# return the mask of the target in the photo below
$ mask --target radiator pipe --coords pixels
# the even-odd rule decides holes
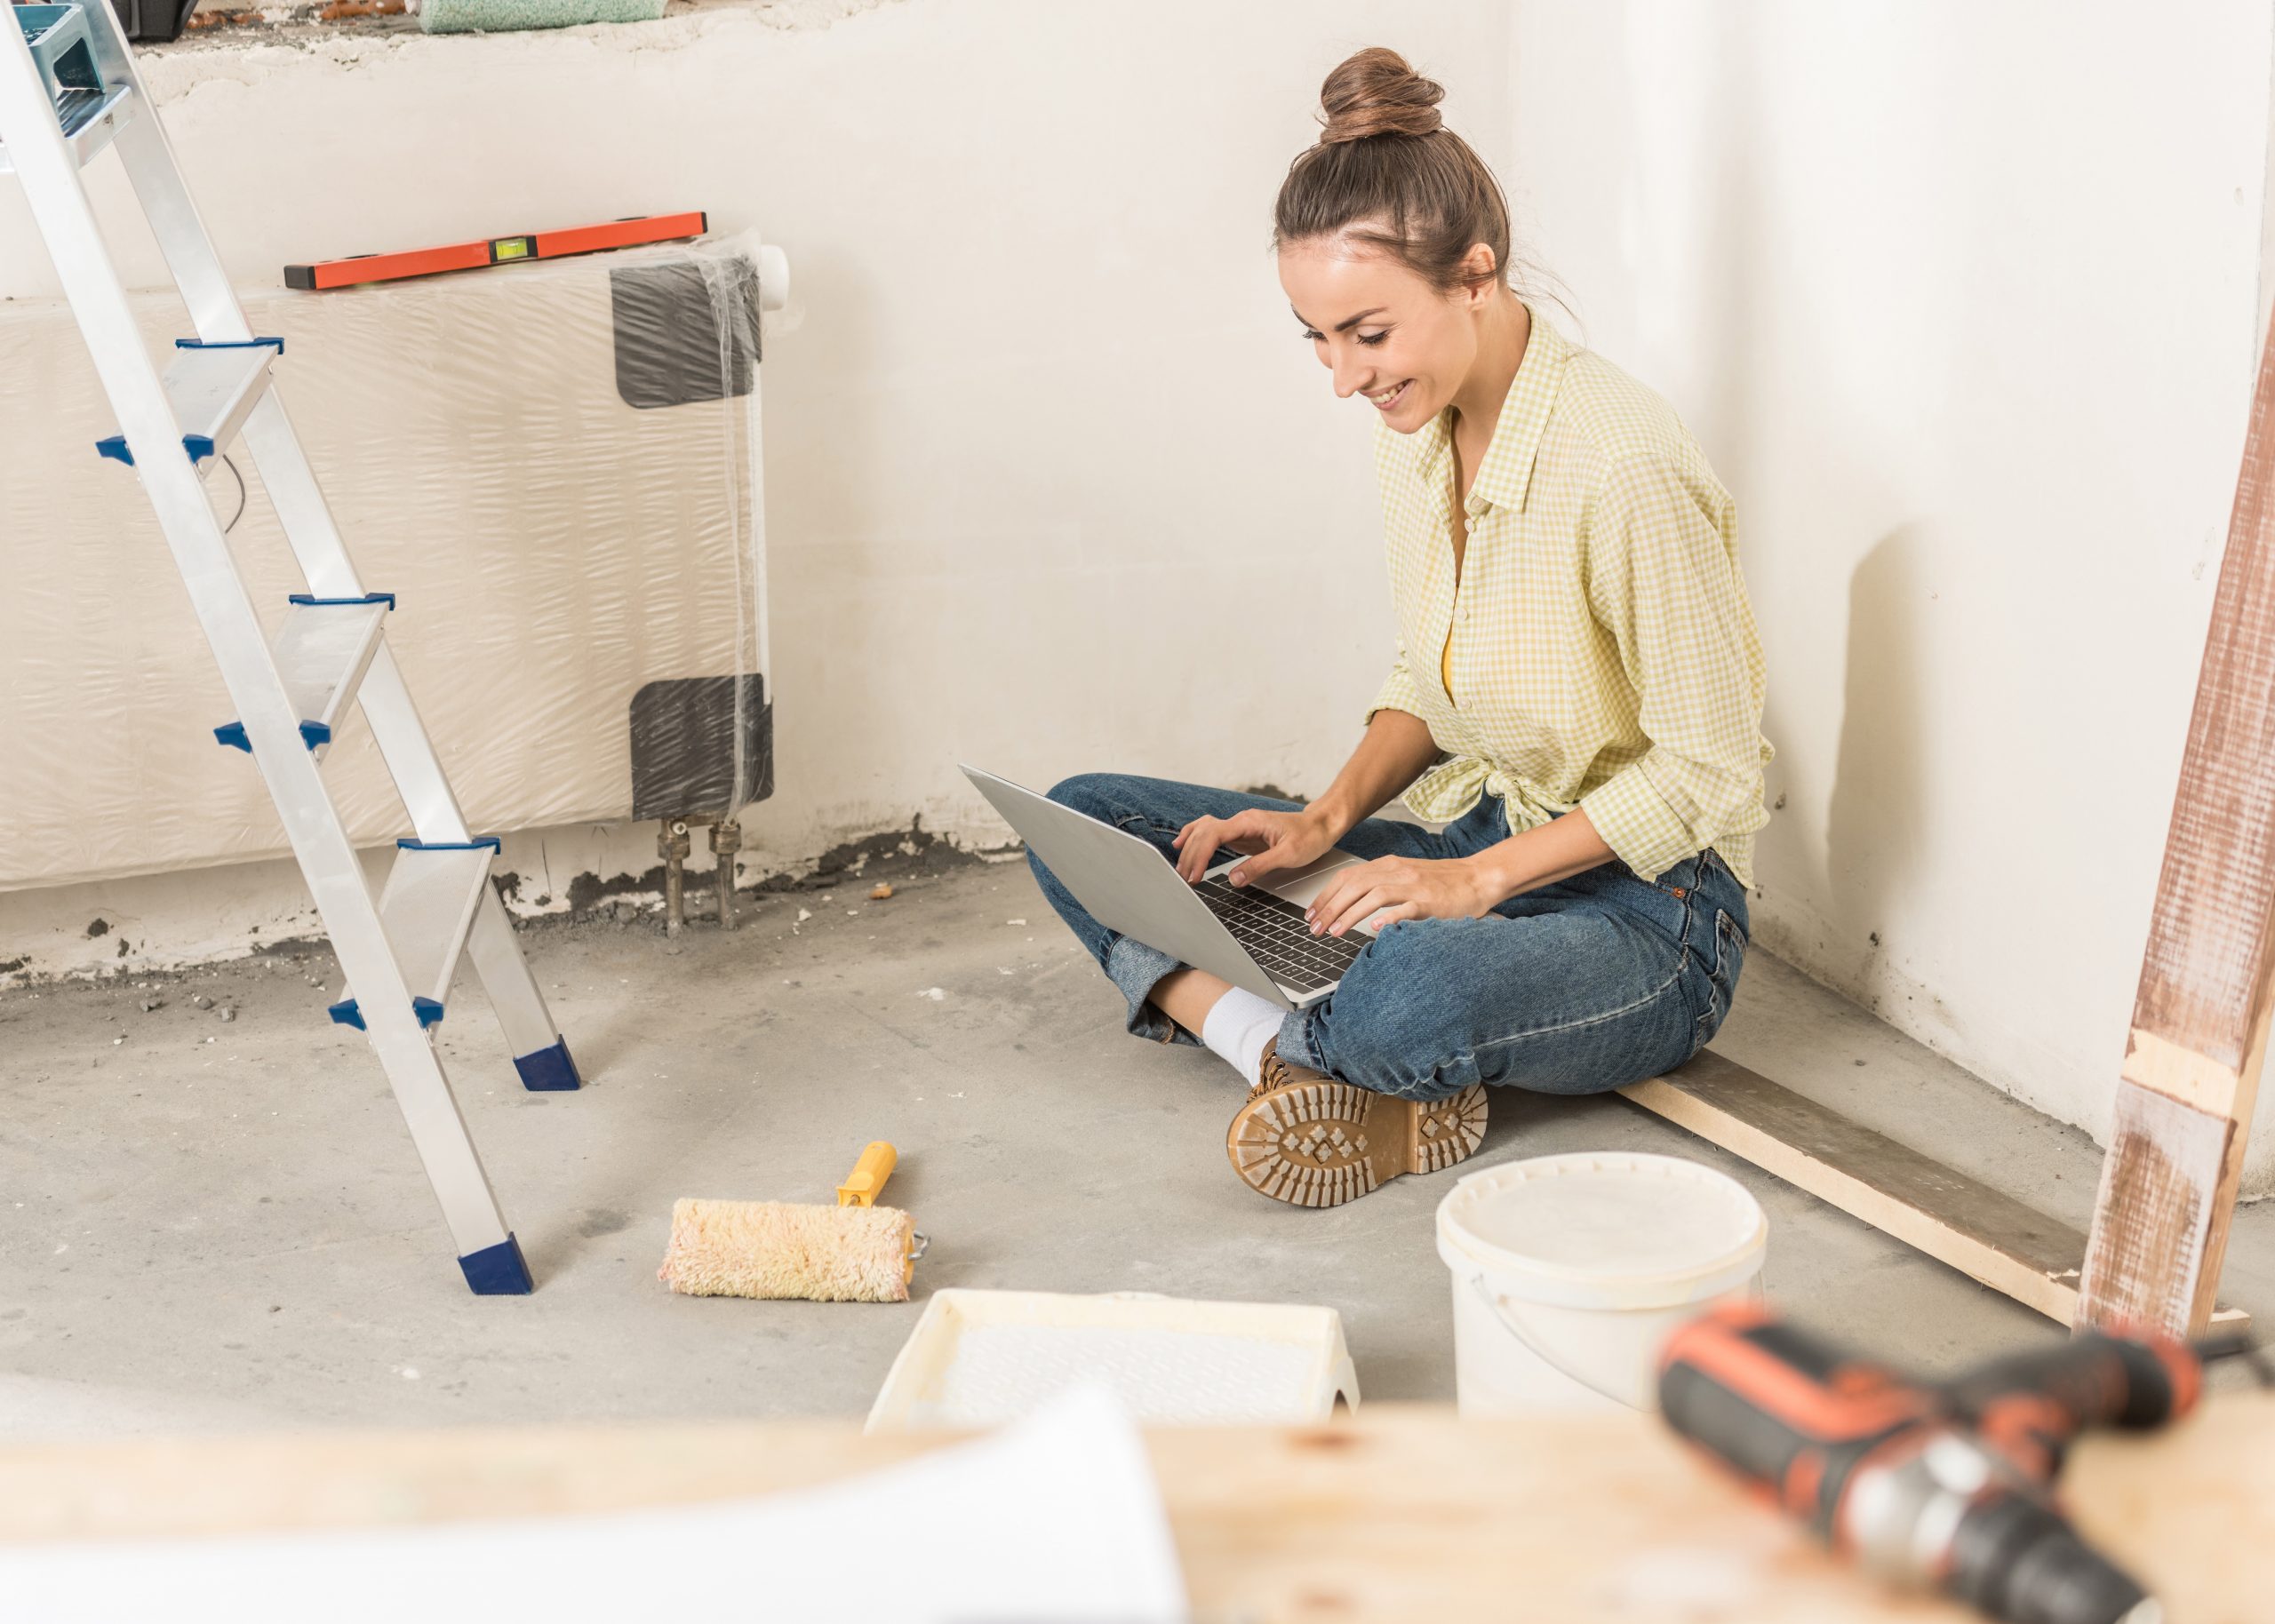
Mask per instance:
[[[710,848],[716,858],[715,877],[719,925],[722,930],[731,931],[737,928],[735,856],[743,842],[738,822],[730,815],[712,824],[709,832]]]
[[[664,862],[667,935],[677,936],[684,928],[684,861],[691,850],[689,824],[684,818],[665,819],[658,838],[658,850]]]

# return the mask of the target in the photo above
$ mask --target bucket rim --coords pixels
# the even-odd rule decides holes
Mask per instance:
[[[1435,1224],[1441,1258],[1450,1267],[1465,1265],[1491,1281],[1531,1282],[1562,1287],[1597,1286],[1608,1294],[1632,1300],[1656,1286],[1676,1294],[1676,1301],[1687,1300],[1701,1286],[1733,1273],[1746,1273],[1767,1249],[1768,1216],[1752,1193],[1730,1175],[1689,1158],[1655,1152],[1608,1150],[1564,1152],[1502,1163],[1468,1174],[1439,1202]],[[1453,1209],[1472,1187],[1487,1182],[1521,1182],[1534,1175],[1522,1170],[1544,1170],[1561,1164],[1648,1164],[1702,1184],[1722,1187],[1742,1198],[1752,1222],[1744,1238],[1708,1258],[1677,1268],[1632,1272],[1608,1271],[1600,1265],[1568,1264],[1508,1250],[1485,1239],[1460,1223]]]

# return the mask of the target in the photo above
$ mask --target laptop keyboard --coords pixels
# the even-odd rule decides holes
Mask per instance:
[[[1355,930],[1342,937],[1313,935],[1302,907],[1260,889],[1235,888],[1221,879],[1209,878],[1195,886],[1197,894],[1245,950],[1273,979],[1304,995],[1337,982],[1363,949],[1367,938]]]

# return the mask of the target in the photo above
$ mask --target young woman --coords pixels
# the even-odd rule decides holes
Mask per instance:
[[[1400,642],[1361,743],[1324,794],[1305,805],[1157,780],[1096,774],[1059,784],[1053,799],[1156,842],[1193,881],[1224,852],[1246,855],[1230,879],[1242,885],[1341,848],[1369,860],[1344,869],[1309,910],[1314,932],[1377,931],[1325,1003],[1295,1014],[1099,926],[1039,863],[1034,870],[1047,896],[1126,996],[1133,1034],[1205,1045],[1239,1070],[1250,1089],[1226,1136],[1234,1170],[1261,1193],[1305,1206],[1336,1206],[1404,1171],[1433,1171],[1465,1158],[1482,1138],[1486,1085],[1571,1095],[1608,1090],[1679,1065],[1711,1038],[1727,1014],[1749,936],[1745,892],[1763,807],[1763,661],[1735,552],[1734,506],[1690,435],[1663,400],[1543,322],[1511,286],[1508,210],[1491,172],[1434,109],[1443,92],[1386,49],[1352,56],[1325,81],[1323,134],[1291,164],[1274,211],[1279,274],[1306,339],[1343,398],[1361,397],[1377,416],[1376,452]],[[1399,795],[1442,832],[1371,816]]]

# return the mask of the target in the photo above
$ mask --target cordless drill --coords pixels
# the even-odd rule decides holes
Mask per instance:
[[[2050,1488],[2070,1440],[2087,1427],[2156,1428],[2187,1413],[2201,1392],[2202,1357],[2246,1349],[2087,1332],[2063,1343],[2002,1358],[1947,1383],[1911,1382],[1747,1303],[1720,1308],[1677,1330],[1662,1351],[1659,1390],[1663,1412],[1675,1429],[1760,1488],[1832,1547],[1887,1580],[1946,1592],[2009,1624],[2156,1624],[2162,1610],[2134,1580],[2087,1546],[2054,1505]]]

